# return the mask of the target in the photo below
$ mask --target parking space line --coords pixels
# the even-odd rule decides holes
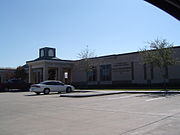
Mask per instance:
[[[108,98],[108,100],[121,99],[123,99],[133,97],[137,96],[138,95],[131,95],[127,96],[117,97],[112,98]]]
[[[154,98],[145,100],[148,101],[146,102],[157,100],[166,98],[164,97],[160,97],[158,98]]]

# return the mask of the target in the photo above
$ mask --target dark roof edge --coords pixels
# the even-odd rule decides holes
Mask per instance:
[[[101,56],[90,58],[91,59],[96,59],[110,57],[120,56],[127,55],[135,54],[139,53],[137,50],[136,52],[132,52],[119,54],[115,54],[109,55]],[[41,59],[37,58],[37,59],[30,61],[26,61],[26,63],[38,61],[43,60],[49,60],[56,61],[69,62],[74,62],[82,60],[83,59],[77,60],[68,60],[54,59]],[[173,46],[172,48],[174,49],[179,48],[180,48],[180,46]]]
[[[43,48],[39,48],[42,49],[56,49],[52,47],[41,47]]]
[[[45,61],[43,60],[48,61],[49,60],[53,61],[57,61],[61,62],[59,61],[64,62],[74,62],[76,60],[68,60],[54,59],[40,59],[38,58],[34,60],[26,61],[26,63],[34,62],[39,61]]]
[[[127,55],[140,53],[137,51],[136,52],[132,52],[119,54],[115,54],[102,56],[90,58],[91,59],[96,59],[100,58],[111,57],[120,56]],[[179,48],[180,48],[180,46],[173,46],[172,48],[174,49]]]

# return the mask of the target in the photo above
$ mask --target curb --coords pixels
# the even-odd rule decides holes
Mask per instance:
[[[102,93],[88,94],[60,94],[60,97],[64,97],[79,98],[87,97],[100,96],[110,95],[119,94],[129,94],[127,93],[132,94],[180,94],[180,91],[168,91],[168,93],[165,92],[167,91],[118,91],[116,92],[112,92]],[[93,91],[91,92],[95,92],[97,91]]]
[[[66,97],[79,98],[87,97],[100,96],[111,95],[116,94],[120,94],[123,92],[112,92],[108,93],[104,93],[90,94],[81,94],[77,95],[79,94],[74,95],[62,94],[61,93],[60,97]]]

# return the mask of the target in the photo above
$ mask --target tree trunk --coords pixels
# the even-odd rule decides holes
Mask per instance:
[[[163,69],[164,73],[163,76],[163,86],[166,93],[167,94],[168,93],[167,84],[166,79],[167,81],[167,67],[164,67]]]
[[[88,72],[86,72],[86,88],[88,88]]]

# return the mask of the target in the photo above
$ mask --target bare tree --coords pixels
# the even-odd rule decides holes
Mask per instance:
[[[80,58],[80,64],[82,68],[86,73],[86,80],[88,84],[88,74],[91,70],[92,72],[93,66],[92,65],[91,58],[92,58],[96,57],[95,53],[92,49],[91,51],[87,45],[86,48],[81,51],[78,55],[78,58]]]
[[[16,69],[15,74],[15,78],[25,80],[28,75],[25,70],[22,66],[18,66]]]
[[[166,39],[155,39],[157,40],[147,42],[148,46],[148,47],[146,46],[145,48],[141,49],[140,53],[143,57],[145,63],[150,64],[152,64],[160,69],[162,77],[163,77],[164,83],[164,87],[166,90],[166,81],[168,78],[167,70],[169,65],[174,65],[176,60],[175,59],[173,55],[173,43],[169,43]]]

